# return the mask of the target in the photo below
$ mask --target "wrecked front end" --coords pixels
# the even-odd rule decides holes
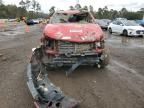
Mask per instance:
[[[28,64],[27,71],[27,84],[30,91],[32,95],[35,100],[34,104],[36,108],[76,108],[78,105],[78,101],[63,94],[61,90],[52,83],[51,82],[48,78],[48,76],[47,71],[45,66],[41,60],[42,52],[40,48],[37,48],[33,53],[30,63]]]
[[[65,66],[71,66],[71,68],[65,73],[68,75],[74,70],[81,65],[98,65],[98,67],[103,67],[107,65],[106,61],[104,60],[108,58],[108,56],[105,52],[105,48],[104,44],[105,44],[103,31],[101,29],[98,25],[90,23],[83,24],[75,23],[61,24],[57,23],[59,24],[49,24],[45,27],[44,32],[44,36],[41,40],[43,46],[44,56],[42,60],[45,64],[47,67],[51,67],[55,68]]]
[[[47,37],[42,39],[44,55],[42,59],[47,68],[56,68],[64,66],[68,66],[72,67],[67,71],[66,70],[66,75],[68,75],[78,67],[81,65],[89,65],[94,66],[98,65],[100,67],[107,65],[107,63],[103,64],[100,64],[103,62],[100,62],[104,60],[109,57],[108,56],[105,52],[104,44],[104,40],[102,37],[99,41],[95,41],[89,42],[91,41],[85,42],[74,42],[61,40],[57,40],[49,38],[48,39]]]
[[[97,64],[103,65],[99,63],[106,58],[107,58],[107,54],[104,53],[104,41],[98,42],[88,42],[82,43],[72,42],[68,42],[59,40],[49,39],[48,38],[42,40],[43,44],[38,48],[33,49],[33,51],[32,56],[27,68],[27,84],[30,91],[32,95],[35,100],[34,105],[35,103],[36,108],[77,108],[79,103],[79,102],[74,99],[63,94],[61,90],[52,83],[51,82],[48,78],[48,70],[49,68],[53,68],[65,66],[71,66],[71,68],[65,72],[67,76],[72,72],[78,67],[81,65],[99,65]],[[103,64],[107,66],[107,63]]]

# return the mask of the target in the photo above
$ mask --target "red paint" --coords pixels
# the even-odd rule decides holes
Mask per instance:
[[[60,24],[47,24],[45,28],[43,33],[45,37],[47,37],[57,40],[61,40],[75,42],[90,42],[99,41],[104,38],[103,36],[103,32],[100,27],[96,24],[84,24],[68,23],[64,23]],[[89,39],[84,39],[84,37],[86,37]],[[75,31],[77,32],[72,32]]]
[[[34,104],[36,108],[40,108],[37,102],[34,102]]]
[[[29,28],[26,24],[25,31],[26,32],[28,33],[29,31]]]

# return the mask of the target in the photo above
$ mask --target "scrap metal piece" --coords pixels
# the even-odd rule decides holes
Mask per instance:
[[[52,83],[51,82],[48,78],[48,76],[46,72],[45,71],[44,65],[41,63],[33,61],[34,59],[32,59],[31,63],[28,64],[27,71],[27,84],[30,91],[30,92],[35,100],[35,102],[34,103],[36,108],[76,108],[78,106],[79,102],[72,98],[63,94],[61,90]],[[34,58],[35,55],[33,55],[33,58]],[[38,69],[35,69],[36,68]]]
[[[81,58],[74,64],[73,64],[71,68],[67,71],[66,72],[66,76],[68,76],[77,68],[85,61],[83,60],[85,59]]]
[[[34,99],[38,99],[38,93],[34,85],[34,83],[32,77],[31,68],[31,64],[28,64],[27,69],[27,84],[31,94],[32,94],[32,95]]]

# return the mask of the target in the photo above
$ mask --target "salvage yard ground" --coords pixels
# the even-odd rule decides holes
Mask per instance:
[[[106,69],[96,69],[92,67],[81,67],[72,73],[71,77],[67,78],[65,74],[65,67],[58,70],[50,71],[49,73],[49,77],[53,83],[61,88],[64,93],[73,97],[77,99],[81,102],[80,108],[144,108],[144,38],[126,37],[120,36],[115,34],[111,35],[105,32],[106,38],[106,48],[110,49],[111,55],[110,63]],[[26,66],[29,60],[31,53],[31,49],[39,45],[39,40],[42,35],[42,29],[40,25],[29,26],[29,31],[27,34],[25,31],[25,25],[19,24],[15,27],[17,28],[11,27],[6,32],[0,32],[0,94],[1,92],[0,99],[0,108],[34,108],[33,101],[32,97],[28,90],[26,83]]]

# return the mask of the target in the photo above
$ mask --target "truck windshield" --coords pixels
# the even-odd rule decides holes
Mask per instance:
[[[86,13],[71,14],[63,13],[57,13],[52,17],[51,22],[52,23],[91,23],[92,22],[92,18],[88,12],[84,12]]]

